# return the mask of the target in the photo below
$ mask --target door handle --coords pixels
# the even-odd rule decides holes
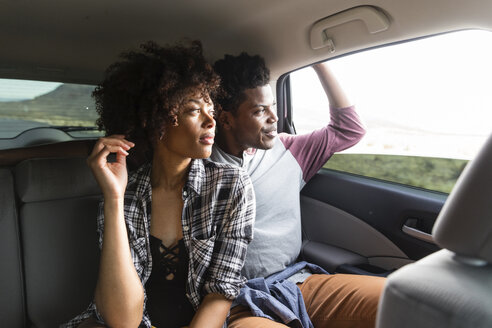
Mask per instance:
[[[420,240],[435,244],[434,240],[432,235],[430,234],[404,224],[402,228],[402,230],[404,233]]]

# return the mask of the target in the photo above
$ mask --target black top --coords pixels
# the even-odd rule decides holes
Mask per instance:
[[[160,239],[150,235],[150,246],[152,258],[152,272],[145,286],[147,297],[146,308],[151,320],[152,325],[158,328],[163,328],[167,327],[171,328],[189,325],[195,312],[186,295],[185,287],[187,278],[189,260],[186,248],[182,239],[174,246],[169,248],[163,245]]]

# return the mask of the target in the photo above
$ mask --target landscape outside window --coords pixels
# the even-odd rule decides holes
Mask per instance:
[[[356,107],[366,127],[367,134],[359,144],[339,154],[335,154],[324,167],[441,192],[449,193],[467,162],[474,157],[492,130],[492,97],[490,77],[492,73],[492,33],[484,31],[460,31],[367,51],[331,60],[330,66]],[[328,104],[326,97],[312,69],[307,68],[291,74],[291,88],[293,107],[293,121],[298,134],[306,133],[320,127],[329,121]]]
[[[0,79],[0,138],[13,138],[26,130],[39,127],[55,126],[67,132],[73,137],[88,137],[102,135],[99,131],[90,129],[95,127],[95,122],[97,118],[94,101],[91,96],[95,86],[35,81]]]

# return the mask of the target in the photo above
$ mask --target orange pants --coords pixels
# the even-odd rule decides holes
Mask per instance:
[[[375,327],[375,322],[378,302],[386,279],[379,277],[345,274],[323,275],[316,274],[309,277],[303,283],[298,285],[302,293],[308,314],[315,328],[326,328],[331,327],[344,328]],[[254,317],[247,307],[238,306],[231,310],[228,328],[279,328],[288,326],[262,317]]]

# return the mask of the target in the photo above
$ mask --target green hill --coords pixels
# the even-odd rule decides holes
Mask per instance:
[[[93,126],[97,116],[95,109],[95,105],[91,95],[94,87],[92,86],[67,84],[62,84],[53,91],[30,100],[0,102],[0,118],[9,118],[38,121],[54,125],[72,125]]]
[[[431,190],[449,193],[452,189],[458,178],[468,162],[467,160],[410,156],[385,155],[367,154],[336,154],[323,166],[326,168],[379,179]]]

